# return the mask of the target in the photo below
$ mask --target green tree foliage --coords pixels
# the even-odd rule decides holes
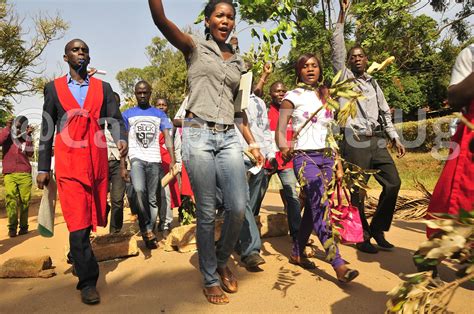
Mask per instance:
[[[472,41],[472,37],[468,39],[470,32],[465,19],[472,14],[472,6],[469,1],[456,1],[464,4],[453,20],[445,19],[439,21],[418,12],[421,7],[428,5],[430,1],[399,0],[380,0],[372,1],[360,0],[352,2],[350,14],[345,26],[346,40],[348,48],[356,43],[362,45],[369,54],[369,61],[381,62],[392,55],[396,58],[395,63],[383,72],[375,74],[377,79],[384,90],[387,100],[392,107],[401,109],[406,113],[413,113],[419,108],[428,106],[434,109],[440,108],[446,98],[446,90],[452,66],[456,56],[467,43],[459,45],[455,39]],[[339,1],[323,0],[310,0],[250,1],[240,0],[238,5],[242,18],[250,23],[269,21],[275,22],[275,28],[270,30],[254,28],[251,35],[261,40],[260,50],[270,51],[269,46],[277,44],[283,39],[292,38],[292,47],[288,59],[278,65],[276,76],[284,81],[291,89],[295,84],[293,65],[296,58],[302,53],[313,52],[321,57],[324,67],[323,71],[326,82],[332,78],[329,42],[333,26],[339,10]],[[260,58],[255,64],[260,69],[264,62],[273,61],[274,57],[268,54],[253,52],[254,57]],[[447,1],[431,1],[436,10],[441,11],[452,8]]]
[[[174,115],[185,96],[186,74],[186,64],[182,53],[170,47],[165,39],[154,37],[151,44],[146,47],[146,53],[150,61],[150,65],[143,68],[130,68],[120,71],[116,76],[122,91],[125,96],[125,109],[134,106],[136,102],[134,95],[134,87],[137,82],[141,80],[145,80],[151,84],[153,89],[152,102],[155,102],[157,98],[164,98],[168,100],[170,106],[169,111],[170,116]]]
[[[34,20],[35,32],[31,32],[23,29],[21,25],[23,21],[15,12],[14,7],[5,0],[0,0],[0,110],[0,123],[10,114],[6,112],[12,110],[10,98],[17,96],[28,95],[36,93],[40,87],[38,84],[42,79],[35,77],[43,72],[37,68],[41,62],[40,58],[48,44],[53,41],[62,38],[68,28],[68,24],[58,16],[37,16]]]
[[[474,14],[474,5],[472,0],[456,0],[454,2],[461,6],[461,10],[455,14],[455,18],[451,19],[444,18],[443,21],[444,25],[441,27],[440,32],[445,29],[449,28],[451,32],[455,34],[458,40],[462,42],[468,40],[471,36],[472,30],[472,26],[465,20],[470,16]],[[445,12],[452,7],[451,1],[447,0],[431,0],[430,4],[436,12]]]

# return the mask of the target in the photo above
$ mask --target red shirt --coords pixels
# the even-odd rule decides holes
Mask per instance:
[[[0,132],[0,143],[2,146],[3,158],[2,163],[3,171],[2,169],[3,174],[18,173],[31,173],[31,166],[28,157],[33,155],[33,147],[32,142],[30,137],[24,142],[26,146],[22,150],[22,143],[18,142],[14,143],[10,134],[11,130],[11,127],[4,127]]]
[[[270,127],[270,131],[274,134],[276,132],[278,120],[280,115],[279,111],[279,107],[272,103],[271,102],[268,114],[269,123]],[[289,169],[293,169],[293,162],[291,161],[285,164],[281,156],[281,152],[277,151],[275,155],[278,165],[278,170]],[[291,123],[291,119],[287,128],[287,139],[288,145],[291,140],[293,135],[293,131]],[[264,164],[266,169],[272,169],[268,161]]]

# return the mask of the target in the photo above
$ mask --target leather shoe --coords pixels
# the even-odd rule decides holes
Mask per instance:
[[[20,228],[19,233],[18,231],[18,235],[24,235],[28,233],[28,228]]]
[[[360,251],[371,254],[375,254],[379,252],[378,251],[377,248],[370,243],[370,240],[366,240],[366,241],[359,243],[356,244],[356,248]]]
[[[11,238],[18,236],[17,235],[16,229],[9,229],[8,236]]]
[[[158,248],[156,239],[152,239],[154,240],[145,240],[145,246],[150,250],[156,249]]]
[[[247,268],[253,268],[266,263],[264,259],[257,253],[253,253],[255,254],[252,254],[243,259],[242,261]]]
[[[96,287],[91,286],[87,286],[81,290],[81,299],[83,303],[90,305],[96,304],[100,303],[100,297],[97,290],[96,291]]]
[[[385,250],[390,250],[394,248],[394,245],[393,245],[386,240],[383,233],[376,233],[378,234],[374,234],[373,237],[377,244],[380,249]]]

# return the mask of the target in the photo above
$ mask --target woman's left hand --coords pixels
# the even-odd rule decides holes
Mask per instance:
[[[265,158],[264,157],[261,153],[259,148],[253,148],[249,150],[251,151],[250,152],[254,157],[257,162],[256,166],[263,166]]]

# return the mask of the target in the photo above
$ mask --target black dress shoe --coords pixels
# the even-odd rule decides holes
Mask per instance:
[[[28,228],[20,228],[19,233],[18,231],[18,235],[24,235],[28,233]]]
[[[16,229],[9,229],[8,236],[11,238],[18,236],[17,235]]]
[[[373,237],[377,244],[380,249],[385,250],[390,250],[394,248],[394,245],[393,245],[386,240],[383,233],[376,233],[378,234],[374,234]]]
[[[242,261],[245,265],[245,266],[249,268],[253,268],[266,263],[264,259],[257,253],[253,253],[255,254],[252,254],[243,259]]]
[[[96,287],[91,286],[87,286],[81,290],[81,299],[83,303],[90,305],[96,304],[100,303],[100,297],[97,290],[96,291]]]
[[[145,240],[145,246],[150,250],[156,249],[158,248],[157,244],[157,240],[155,239],[151,239],[153,240]]]
[[[375,254],[379,252],[378,251],[376,247],[370,243],[370,240],[366,240],[366,241],[359,243],[356,244],[356,248],[360,251],[371,254]]]

